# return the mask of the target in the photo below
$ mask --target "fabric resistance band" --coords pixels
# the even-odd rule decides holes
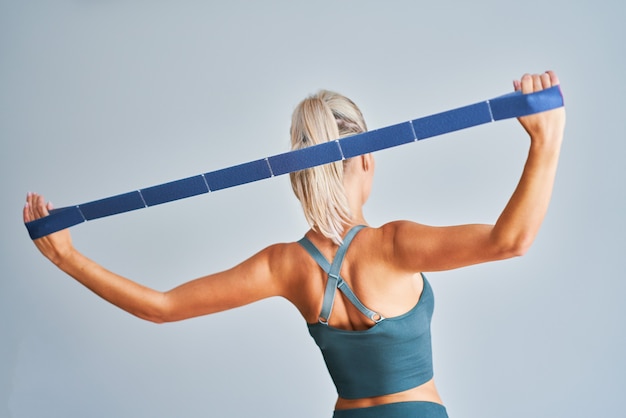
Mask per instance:
[[[481,102],[333,141],[304,148],[166,183],[82,204],[51,210],[50,215],[24,224],[33,240],[87,221],[144,208],[244,184],[346,159],[392,147],[499,120],[524,116],[562,107],[564,103],[559,85],[536,93],[524,94],[516,92]]]

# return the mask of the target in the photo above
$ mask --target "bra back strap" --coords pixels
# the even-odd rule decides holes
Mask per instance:
[[[327,325],[333,308],[337,288],[339,288],[352,304],[364,315],[377,323],[384,319],[383,316],[369,309],[358,299],[349,286],[340,276],[340,270],[348,248],[353,239],[358,232],[366,226],[360,225],[352,228],[346,235],[334,258],[332,265],[311,242],[308,238],[304,237],[298,242],[312,257],[317,263],[328,275],[327,281],[324,294],[322,308],[318,319],[320,323]]]

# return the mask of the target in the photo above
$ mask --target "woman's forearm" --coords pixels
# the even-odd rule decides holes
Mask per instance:
[[[164,322],[165,298],[163,293],[141,285],[114,273],[106,269],[74,249],[55,263],[59,268],[99,296],[118,307],[140,318],[159,323]]]
[[[43,255],[63,271],[104,299],[126,311],[141,318],[155,322],[162,322],[167,306],[164,294],[141,285],[111,272],[83,255],[74,248],[69,230],[65,229],[32,241]],[[28,193],[23,212],[23,222],[29,222],[47,216],[52,208],[51,202],[46,203],[44,197],[36,193]]]
[[[555,137],[546,139],[542,138],[532,138],[528,157],[520,180],[511,198],[496,223],[492,231],[492,239],[501,246],[508,248],[515,255],[521,255],[525,253],[535,239],[548,208],[552,193],[555,178],[562,139],[562,134],[557,133]]]
[[[530,137],[531,144],[527,160],[520,180],[511,198],[500,216],[491,232],[491,242],[497,247],[502,248],[511,255],[521,255],[526,252],[534,240],[547,211],[551,196],[557,168],[561,144],[563,140],[565,121],[565,108],[560,108],[519,118],[519,121]],[[542,74],[525,75],[518,81],[514,81],[515,90],[520,91],[525,94],[542,90],[559,84],[558,76],[552,71],[548,71]]]

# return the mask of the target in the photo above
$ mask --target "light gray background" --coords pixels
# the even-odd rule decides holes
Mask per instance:
[[[451,417],[626,417],[622,400],[626,384],[626,335],[624,299],[625,200],[623,160],[625,156],[624,7],[621,1],[349,1],[283,2],[0,1],[0,6],[0,165],[2,183],[0,315],[0,416],[7,417],[330,417],[335,393],[320,356],[296,310],[283,300],[269,300],[229,312],[173,324],[155,325],[135,318],[94,297],[39,256],[21,223],[21,207],[27,190],[42,192],[58,206],[80,203],[286,151],[290,113],[299,100],[320,88],[336,89],[359,103],[372,129],[504,94],[523,72],[559,71],[568,107],[566,137],[552,205],[534,246],[524,258],[429,275],[438,302],[433,323],[436,380]],[[80,225],[72,231],[77,247],[109,268],[159,290],[228,267],[273,242],[297,240],[307,228],[285,176],[233,189]],[[376,154],[378,173],[366,215],[375,226],[400,217],[436,225],[494,221],[507,200],[521,172],[528,141],[516,121],[504,121]]]

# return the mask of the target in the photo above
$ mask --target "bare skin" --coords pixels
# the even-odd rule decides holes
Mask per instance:
[[[494,225],[477,224],[442,227],[434,227],[407,221],[394,221],[377,228],[367,227],[357,235],[346,256],[341,275],[365,305],[387,317],[398,316],[410,310],[419,300],[424,284],[418,272],[446,270],[523,255],[534,240],[547,210],[552,191],[565,123],[565,112],[562,108],[518,119],[530,137],[529,153],[519,184]],[[111,272],[85,256],[74,247],[68,230],[64,230],[33,241],[41,253],[63,271],[104,299],[137,317],[157,323],[177,321],[234,308],[273,296],[282,296],[294,304],[308,323],[316,323],[321,308],[326,276],[311,257],[296,242],[271,245],[231,269],[192,280],[166,292],[157,291]],[[345,168],[344,183],[353,216],[353,225],[367,224],[361,210],[370,193],[374,169],[374,159],[370,154],[350,159]],[[384,396],[351,400],[338,398],[336,409],[364,407],[400,401],[426,401],[442,403],[433,380],[407,391]],[[335,302],[329,325],[348,330],[358,330],[370,328],[373,324],[339,294]],[[515,89],[527,93],[544,89],[558,84],[558,78],[552,71],[537,75],[525,75],[514,83]],[[39,194],[29,193],[23,213],[24,222],[28,222],[48,215],[51,205]],[[307,236],[328,260],[333,259],[337,247],[332,241],[313,230],[308,230]]]

